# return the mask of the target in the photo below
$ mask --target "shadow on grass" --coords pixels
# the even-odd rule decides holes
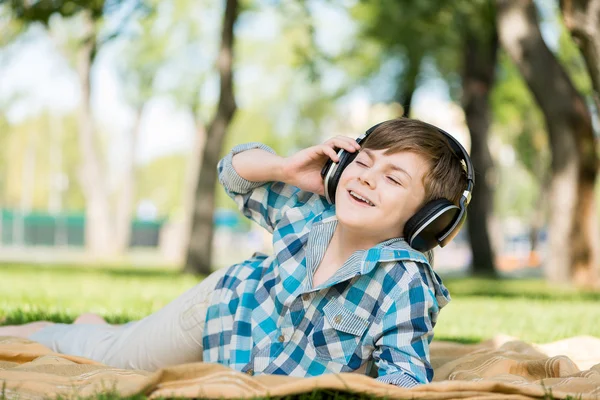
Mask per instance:
[[[8,313],[2,321],[0,321],[0,326],[5,325],[20,325],[31,322],[40,321],[49,321],[57,323],[64,323],[69,324],[73,322],[78,315],[69,313],[60,312],[28,311],[18,309],[12,312]],[[127,315],[119,314],[109,315],[103,316],[109,324],[122,324],[138,319]]]
[[[476,344],[481,342],[480,338],[470,337],[466,337],[444,336],[438,336],[436,335],[434,340],[437,342],[451,342],[465,344]]]
[[[356,393],[348,391],[321,389],[314,389],[313,391],[309,392],[285,396],[274,397],[276,396],[255,397],[256,400],[383,400],[386,398],[377,397],[362,393]],[[147,397],[143,395],[136,395],[125,397],[121,396],[115,391],[108,391],[110,392],[101,393],[88,397],[81,397],[80,399],[110,400],[125,399],[140,400],[147,399]],[[57,397],[57,400],[65,400],[68,398],[62,397]],[[0,400],[5,400],[1,397],[0,395]],[[178,399],[176,396],[172,399]],[[161,400],[165,398],[157,398]]]
[[[491,293],[486,291],[477,291],[475,290],[467,293],[462,293],[459,295],[455,295],[455,297],[476,297],[513,299],[517,298],[534,300],[557,301],[600,301],[600,293],[589,292],[585,292],[574,294],[554,294],[535,292],[520,293],[502,292]]]

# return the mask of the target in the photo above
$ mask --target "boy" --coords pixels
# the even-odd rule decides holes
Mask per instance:
[[[273,233],[274,254],[269,256],[258,254],[241,263],[218,271],[155,314],[123,326],[54,324],[28,336],[62,353],[81,355],[114,366],[152,370],[167,365],[193,361],[216,362],[249,374],[279,374],[295,376],[313,376],[326,373],[355,372],[371,374],[378,380],[405,387],[428,383],[434,378],[428,349],[439,310],[450,301],[448,292],[424,255],[410,247],[403,238],[413,216],[423,217],[422,207],[433,202],[436,208],[426,211],[425,220],[407,240],[423,236],[436,222],[437,215],[461,209],[460,217],[452,217],[440,243],[446,244],[460,227],[472,185],[470,169],[468,181],[459,157],[447,136],[433,126],[412,119],[397,119],[382,123],[371,129],[367,138],[361,143],[347,137],[336,137],[322,144],[305,149],[288,158],[279,157],[266,146],[255,143],[235,147],[218,165],[219,180],[244,214]],[[325,184],[320,171],[328,158],[334,163],[325,174]],[[332,168],[343,165],[342,157],[352,160],[331,177]],[[94,316],[84,316],[79,322],[93,322]],[[443,209],[438,207],[439,198],[446,198]]]

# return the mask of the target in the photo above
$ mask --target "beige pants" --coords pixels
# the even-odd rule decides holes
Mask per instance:
[[[39,342],[59,353],[85,357],[113,367],[153,371],[165,366],[191,362],[202,361],[202,339],[207,308],[213,291],[219,279],[224,275],[228,268],[221,268],[157,312],[137,321],[133,321],[124,325],[90,324],[73,325],[67,324],[53,324],[31,335],[29,339]]]

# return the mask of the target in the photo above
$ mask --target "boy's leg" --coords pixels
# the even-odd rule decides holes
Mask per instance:
[[[20,325],[16,325],[0,326],[0,336],[9,336],[26,338],[38,331],[48,326],[53,324],[53,322],[47,321],[36,321],[34,322],[28,323]]]
[[[20,325],[16,325],[0,326],[0,336],[9,336],[27,338],[42,329],[50,325],[54,324],[54,322],[48,321],[36,321]],[[73,324],[107,324],[107,322],[99,315],[91,313],[85,313],[76,318]]]
[[[114,367],[134,369],[155,370],[165,366],[191,362],[202,361],[202,336],[206,313],[214,288],[227,269],[217,271],[160,310],[140,320],[119,326],[104,324],[82,324],[78,325],[60,324],[51,324],[28,337],[37,341],[57,352],[85,357]]]

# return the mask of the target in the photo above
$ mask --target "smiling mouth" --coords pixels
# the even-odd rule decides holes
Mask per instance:
[[[353,191],[349,189],[348,193],[351,199],[355,202],[363,206],[374,207],[374,204],[369,200],[359,195]]]

